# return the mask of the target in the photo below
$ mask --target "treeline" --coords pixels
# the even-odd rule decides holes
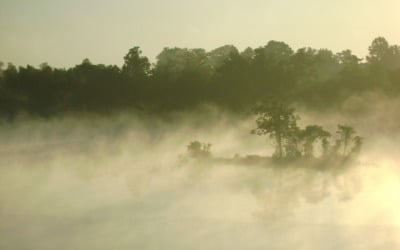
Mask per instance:
[[[231,45],[223,46],[208,52],[203,49],[166,48],[158,55],[155,63],[151,64],[148,58],[142,55],[139,47],[131,48],[124,58],[124,63],[121,68],[113,65],[92,64],[87,58],[80,64],[68,69],[54,68],[44,63],[38,68],[27,66],[18,68],[11,64],[0,64],[0,115],[10,117],[22,112],[42,116],[49,116],[72,112],[83,112],[106,113],[124,110],[138,110],[155,114],[192,109],[204,104],[210,104],[233,111],[247,110],[257,102],[272,96],[314,109],[322,109],[335,108],[350,96],[372,91],[390,95],[400,95],[400,46],[390,45],[384,38],[380,37],[373,40],[369,48],[369,53],[363,61],[348,50],[336,54],[326,49],[301,48],[295,52],[285,42],[271,41],[264,46],[257,48],[248,48],[242,51]]]

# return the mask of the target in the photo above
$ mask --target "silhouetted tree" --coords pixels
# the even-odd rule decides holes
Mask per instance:
[[[129,78],[136,79],[142,79],[148,76],[150,72],[150,67],[151,65],[147,57],[141,56],[142,52],[139,47],[132,47],[124,57],[124,63],[122,67],[122,73],[129,77]]]
[[[188,152],[189,156],[196,159],[207,158],[211,156],[210,147],[211,149],[211,144],[207,143],[202,143],[198,141],[192,141],[187,147]]]
[[[339,135],[340,139],[340,145],[343,145],[343,155],[347,155],[347,150],[349,143],[353,138],[354,133],[355,135],[355,131],[352,127],[344,125],[338,125],[337,135],[338,133]]]
[[[313,157],[314,151],[314,145],[315,141],[319,139],[322,143],[323,152],[324,154],[327,150],[328,141],[326,139],[330,137],[330,133],[324,130],[321,126],[313,125],[307,125],[305,129],[301,131],[301,136],[303,143],[304,156],[309,157]]]
[[[388,55],[390,51],[389,48],[389,44],[386,39],[382,37],[379,37],[374,39],[372,43],[369,47],[369,54],[366,58],[368,62],[373,63],[378,63],[384,61]]]
[[[351,50],[344,50],[344,51],[337,53],[337,57],[340,64],[347,66],[353,66],[358,64],[363,60],[357,57],[358,56],[353,55]]]
[[[353,139],[354,144],[353,148],[352,148],[350,153],[352,156],[356,156],[360,153],[363,141],[363,138],[359,136],[355,136]]]
[[[264,135],[268,134],[270,137],[275,139],[276,145],[275,156],[278,158],[283,158],[284,156],[283,144],[285,139],[290,140],[293,130],[297,128],[296,122],[298,117],[294,115],[294,109],[290,108],[286,105],[277,101],[271,100],[260,104],[254,109],[254,113],[258,116],[256,120],[257,128],[253,129],[251,133],[259,135]]]

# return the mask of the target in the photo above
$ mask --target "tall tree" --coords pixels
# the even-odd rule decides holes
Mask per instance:
[[[384,61],[387,56],[389,52],[389,44],[385,38],[383,37],[378,37],[374,39],[368,49],[369,51],[369,55],[366,57],[368,62],[373,63],[378,63]]]
[[[150,67],[151,65],[147,57],[143,56],[141,56],[142,52],[139,47],[132,47],[124,57],[124,63],[122,67],[122,73],[129,77],[130,78],[136,79],[140,79],[144,78],[149,75],[150,71]]]
[[[268,134],[271,138],[275,139],[276,145],[275,156],[278,158],[282,158],[285,156],[284,147],[283,143],[285,139],[289,139],[289,137],[292,133],[293,130],[297,128],[296,122],[298,118],[294,113],[294,109],[293,109],[282,103],[274,100],[270,100],[260,104],[254,109],[254,113],[258,116],[256,120],[257,128],[253,129],[251,133],[259,135],[264,135]]]
[[[351,150],[351,155],[356,156],[360,153],[363,142],[363,138],[359,136],[355,136],[353,139],[354,146],[353,147]]]
[[[326,148],[327,139],[330,135],[330,133],[324,130],[321,126],[313,125],[309,125],[301,132],[301,136],[303,143],[304,156],[309,157],[313,157],[314,151],[314,145],[315,141],[319,139],[322,143],[323,151],[326,151],[325,146]]]
[[[344,125],[338,125],[337,135],[338,134],[340,138],[340,145],[343,145],[343,155],[347,155],[347,149],[349,145],[349,142],[352,140],[355,133],[355,131],[352,127]]]

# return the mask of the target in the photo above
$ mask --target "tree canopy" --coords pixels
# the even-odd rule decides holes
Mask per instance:
[[[12,64],[0,63],[0,114],[4,117],[12,117],[21,112],[42,116],[58,115],[68,112],[83,112],[106,113],[129,109],[158,114],[192,109],[205,104],[211,104],[220,108],[236,112],[246,112],[257,103],[270,96],[283,101],[304,106],[314,110],[334,109],[344,103],[349,97],[370,92],[378,92],[384,95],[396,96],[400,94],[400,46],[392,45],[383,37],[375,38],[369,47],[369,53],[364,60],[352,54],[350,50],[335,53],[327,49],[300,48],[296,52],[286,43],[279,41],[271,41],[257,48],[247,48],[241,51],[232,45],[226,45],[209,51],[199,48],[164,48],[153,64],[142,53],[139,47],[133,46],[124,57],[122,68],[114,65],[92,64],[88,58],[71,68],[54,68],[44,62],[40,67],[26,66],[17,67]]]

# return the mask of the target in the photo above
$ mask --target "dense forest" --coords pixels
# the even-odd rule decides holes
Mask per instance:
[[[180,48],[166,48],[158,55],[155,63],[151,64],[148,58],[143,56],[139,47],[132,47],[125,56],[123,66],[93,64],[86,58],[82,63],[71,68],[54,68],[44,62],[38,69],[32,66],[18,67],[11,64],[0,63],[0,114],[4,117],[11,118],[20,113],[48,117],[68,113],[84,112],[104,114],[117,111],[129,110],[157,114],[194,109],[205,104],[215,105],[219,108],[235,112],[241,112],[253,107],[257,102],[267,99],[271,95],[285,101],[316,110],[334,109],[349,97],[370,92],[376,92],[391,96],[400,95],[400,46],[389,44],[385,38],[379,37],[373,40],[369,48],[369,54],[363,59],[356,57],[349,49],[336,54],[326,49],[301,48],[294,52],[285,42],[270,41],[264,46],[254,49],[249,47],[242,52],[232,45],[226,45],[212,50]]]

